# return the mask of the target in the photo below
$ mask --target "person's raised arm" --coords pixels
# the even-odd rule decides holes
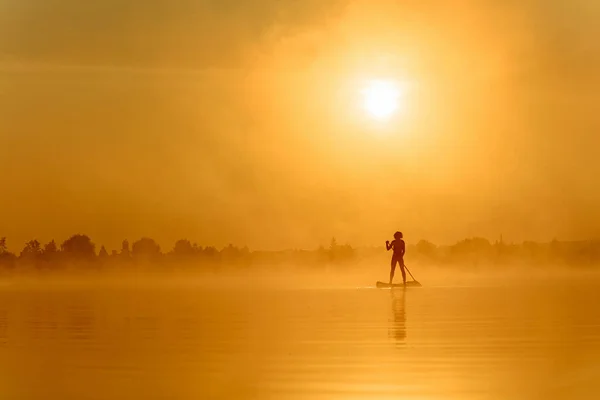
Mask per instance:
[[[386,250],[389,251],[393,246],[393,242],[391,243],[388,241],[386,241]]]

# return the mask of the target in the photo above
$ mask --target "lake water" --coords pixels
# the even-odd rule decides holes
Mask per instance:
[[[393,290],[351,286],[325,287],[262,286],[254,289],[232,286],[158,284],[135,287],[102,285],[29,285],[0,287],[0,399],[36,399],[399,399],[600,399],[600,280],[548,281],[511,285],[439,285]]]

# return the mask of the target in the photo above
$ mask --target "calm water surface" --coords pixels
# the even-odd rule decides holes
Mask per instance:
[[[217,290],[190,285],[149,286],[144,288],[74,286],[64,287],[0,287],[0,399],[7,399],[427,399],[600,399],[600,281],[531,283],[512,286],[440,286],[388,290],[366,287],[245,289],[222,286]]]

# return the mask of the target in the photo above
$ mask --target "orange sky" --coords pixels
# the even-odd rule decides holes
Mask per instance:
[[[597,183],[600,116],[600,68],[600,6],[596,1],[483,1],[429,2],[293,0],[153,2],[107,0],[94,4],[72,0],[0,0],[0,169],[3,183],[0,198],[0,236],[7,236],[13,250],[32,238],[61,241],[77,231],[91,235],[95,242],[116,249],[123,238],[154,237],[167,249],[179,238],[220,246],[231,242],[256,248],[313,247],[333,237],[356,244],[380,243],[400,228],[411,242],[425,237],[441,244],[474,235],[512,240],[597,238],[600,234],[600,187]],[[366,81],[380,77],[406,83],[405,110],[385,123],[374,124],[361,109],[360,91]]]

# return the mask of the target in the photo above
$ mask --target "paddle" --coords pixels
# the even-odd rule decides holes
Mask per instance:
[[[416,286],[422,286],[414,277],[406,265],[404,265],[405,270],[406,269],[413,280],[413,282],[410,282],[411,285]],[[406,283],[409,284],[409,282]]]

